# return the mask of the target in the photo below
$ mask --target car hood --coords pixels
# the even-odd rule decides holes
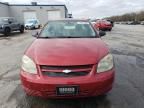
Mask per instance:
[[[85,39],[77,38],[72,38],[70,39],[36,39],[28,49],[26,52],[26,55],[33,59],[36,64],[43,65],[82,65],[91,64],[95,64],[102,58],[107,54],[109,53],[108,48],[107,48],[105,43],[99,38],[83,38]]]

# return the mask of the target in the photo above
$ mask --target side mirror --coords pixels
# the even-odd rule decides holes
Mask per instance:
[[[106,32],[105,31],[101,31],[100,29],[99,34],[99,36],[102,37],[106,35]]]
[[[32,36],[34,37],[38,37],[39,33],[38,31],[34,31],[33,33],[32,31]]]

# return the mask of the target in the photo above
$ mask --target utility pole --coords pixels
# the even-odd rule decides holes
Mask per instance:
[[[72,14],[71,5],[70,1],[71,3],[71,0],[65,0],[68,8],[68,18],[72,18]]]

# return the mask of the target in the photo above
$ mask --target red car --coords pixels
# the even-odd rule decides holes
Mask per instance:
[[[94,23],[94,27],[100,30],[106,30],[111,31],[112,30],[112,26],[111,22],[104,20],[97,20],[95,24]]]
[[[61,20],[49,21],[45,26],[40,33],[32,34],[37,38],[26,51],[22,59],[22,66],[20,75],[22,84],[25,91],[28,95],[37,96],[47,98],[71,98],[88,97],[101,95],[105,94],[112,89],[114,78],[114,74],[115,70],[114,69],[113,58],[108,49],[106,45],[101,39],[100,37],[105,35],[105,33],[101,31],[98,34],[88,20],[84,20],[64,19],[66,20]]]

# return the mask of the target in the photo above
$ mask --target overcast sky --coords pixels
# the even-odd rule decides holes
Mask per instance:
[[[77,18],[101,18],[114,15],[118,15],[123,14],[129,12],[135,12],[139,11],[144,10],[144,0],[0,0],[2,2],[9,2],[13,4],[27,4],[33,1],[33,2],[35,1],[41,4],[66,4],[67,7],[70,12],[72,12],[73,16]]]

